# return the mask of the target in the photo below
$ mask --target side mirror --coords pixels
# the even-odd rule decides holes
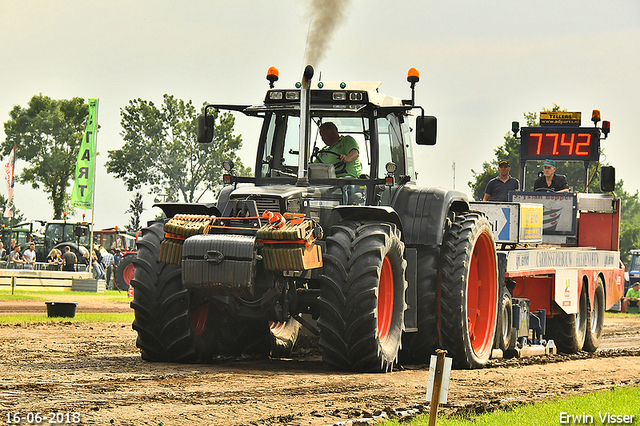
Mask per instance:
[[[421,115],[416,118],[416,143],[419,145],[436,145],[437,129],[437,118],[434,116],[427,116]]]
[[[208,143],[212,142],[214,134],[214,116],[201,114],[198,118],[198,128],[197,141],[201,143]]]
[[[612,166],[601,166],[600,187],[601,191],[606,192],[610,192],[614,191],[615,187],[615,168]]]

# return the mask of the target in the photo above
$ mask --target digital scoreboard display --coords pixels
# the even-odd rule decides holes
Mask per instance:
[[[600,137],[600,130],[596,128],[566,127],[525,127],[521,129],[521,160],[542,160],[546,159],[563,160],[573,160],[596,161],[599,159]]]

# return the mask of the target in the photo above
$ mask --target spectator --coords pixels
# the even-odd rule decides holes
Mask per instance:
[[[29,247],[24,253],[22,258],[24,262],[24,268],[27,269],[34,269],[34,264],[35,266],[36,260],[35,243],[31,242],[30,244],[29,242]]]
[[[626,312],[630,306],[640,307],[639,303],[640,299],[640,282],[636,282],[632,287],[627,290],[626,297],[623,298],[623,311]]]
[[[18,269],[19,265],[22,265],[23,262],[22,257],[20,254],[21,247],[16,245],[13,251],[10,253],[9,258],[9,268],[12,269]],[[11,240],[14,241],[16,240]]]
[[[114,258],[113,254],[110,253],[105,250],[104,254],[102,254],[102,264],[104,268],[106,276],[106,289],[112,289],[111,284],[111,277],[113,269]]]
[[[54,248],[50,252],[47,257],[46,260],[48,264],[47,266],[47,270],[60,270],[61,261],[58,250]]]
[[[77,263],[77,259],[76,255],[72,252],[71,251],[69,246],[65,246],[65,252],[62,256],[63,266],[62,270],[65,271],[75,271],[75,264]]]
[[[98,262],[97,257],[94,253],[91,258],[92,265],[93,269],[93,275],[94,279],[105,279],[105,276],[104,269],[100,262]]]
[[[89,265],[90,261],[90,252],[85,250],[82,256],[78,261],[78,264]]]
[[[2,241],[0,241],[0,260],[4,260],[6,257],[6,250],[4,249],[4,245]]]

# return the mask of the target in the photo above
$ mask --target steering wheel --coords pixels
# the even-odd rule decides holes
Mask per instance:
[[[326,149],[328,150],[320,150],[314,154],[316,158],[320,163],[324,163],[323,162],[320,157],[320,154],[326,154],[324,153],[332,154],[338,157],[339,158],[342,154],[337,153],[333,151]]]
[[[557,192],[553,189],[544,187],[539,188],[535,189],[536,192]]]

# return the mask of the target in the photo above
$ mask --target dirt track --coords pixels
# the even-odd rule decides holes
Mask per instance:
[[[386,413],[392,415],[399,411],[424,407],[428,370],[425,366],[414,366],[388,374],[355,374],[332,371],[322,363],[317,351],[301,350],[293,360],[228,360],[212,365],[179,365],[142,362],[135,346],[135,335],[130,324],[84,324],[65,322],[53,325],[0,325],[0,414],[4,423],[8,412],[81,413],[82,424],[149,425],[187,425],[196,424],[219,425],[325,425]],[[492,362],[492,367],[473,371],[453,371],[447,411],[482,411],[513,402],[532,401],[639,383],[628,372],[637,370],[640,354],[640,315],[636,318],[606,317],[604,342],[597,353]],[[44,312],[44,302],[0,303],[0,314]],[[78,311],[128,311],[127,305],[120,302],[93,305],[88,299],[78,304]]]

